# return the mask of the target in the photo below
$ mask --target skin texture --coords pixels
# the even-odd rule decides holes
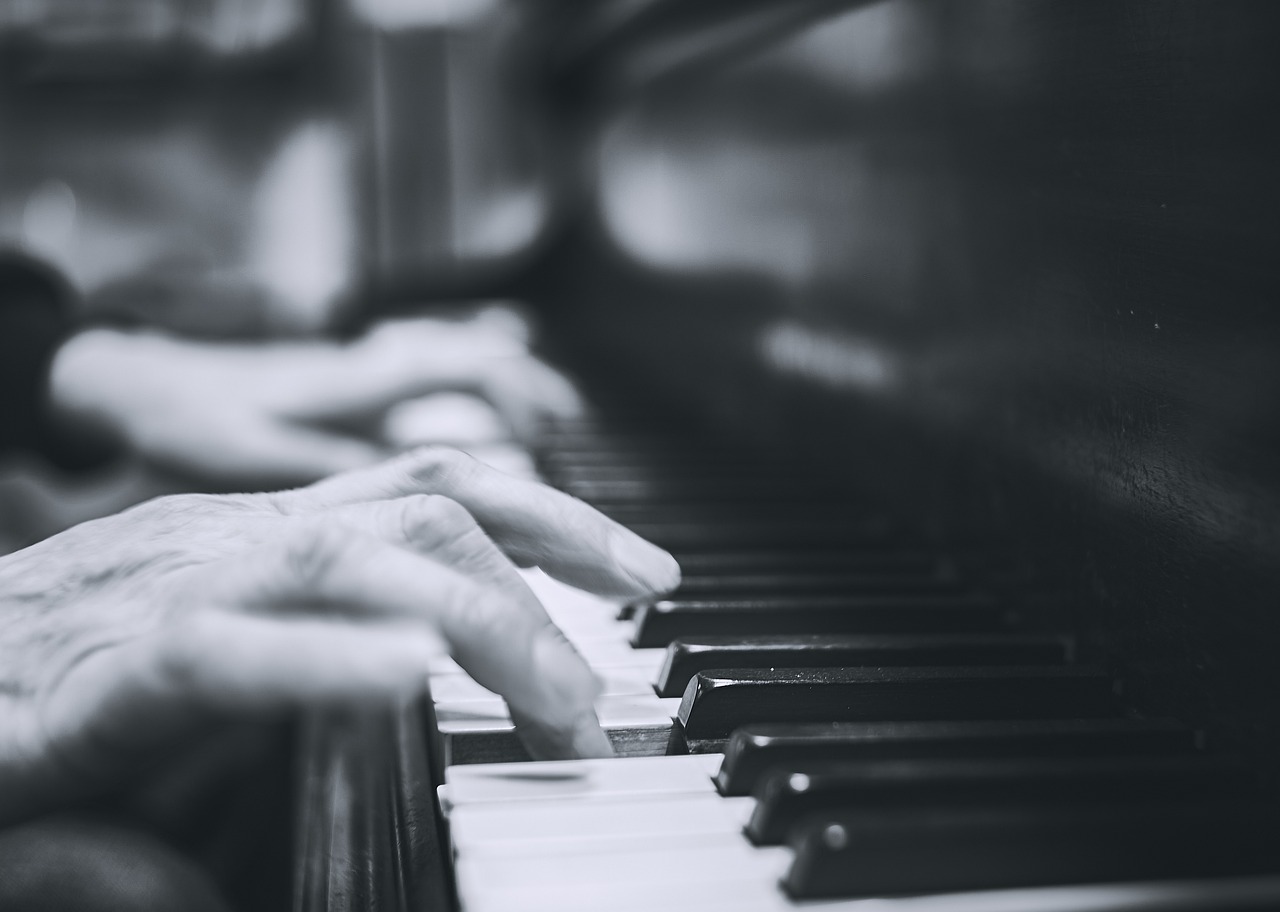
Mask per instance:
[[[533,482],[507,477],[456,451],[427,448],[305,488],[273,494],[172,496],[81,525],[0,561],[0,822],[44,811],[66,797],[111,787],[223,720],[268,716],[305,704],[394,699],[418,691],[435,658],[448,651],[478,682],[506,698],[526,743],[537,757],[591,757],[611,752],[591,707],[599,685],[514,569],[529,564],[573,585],[610,597],[638,598],[669,590],[680,582],[674,559],[575,499]]]
[[[382,322],[363,337],[347,345],[324,341],[237,343],[184,340],[155,334],[93,329],[68,341],[55,357],[49,385],[53,407],[69,424],[97,426],[152,462],[220,487],[271,487],[304,483],[384,459],[388,452],[366,432],[392,405],[427,394],[448,391],[474,394],[488,400],[517,438],[526,438],[544,417],[572,418],[581,413],[583,404],[569,381],[529,352],[527,327],[519,316],[505,308],[488,308],[463,321],[422,318]]]

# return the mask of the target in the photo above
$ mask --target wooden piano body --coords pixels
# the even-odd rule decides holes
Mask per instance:
[[[949,552],[991,587],[1075,634],[1080,658],[1113,674],[1132,714],[1179,720],[1250,762],[1273,795],[1280,763],[1280,666],[1270,653],[1280,638],[1280,479],[1278,457],[1280,162],[1280,8],[1266,3],[1024,2],[661,2],[562,3],[533,5],[526,24],[569,177],[559,177],[559,207],[534,257],[490,285],[459,272],[458,285],[478,293],[516,291],[538,307],[547,326],[547,349],[608,403],[621,397],[670,416],[672,427],[783,457],[788,471],[829,485],[833,498],[871,498],[929,544]],[[446,909],[454,900],[433,801],[444,758],[431,752],[432,722],[419,706],[378,718],[311,719],[300,755],[296,909]],[[419,290],[403,277],[372,276],[389,300]]]

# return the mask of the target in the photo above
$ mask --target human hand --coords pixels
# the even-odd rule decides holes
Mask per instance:
[[[567,583],[608,596],[637,598],[673,588],[680,570],[670,556],[568,495],[499,473],[454,450],[426,449],[297,490],[272,495],[174,495],[80,526],[0,560],[0,821],[36,811],[77,791],[119,783],[222,719],[268,714],[308,703],[386,698],[421,690],[434,658],[446,651],[481,684],[505,697],[530,752],[539,757],[602,756],[611,752],[592,709],[598,683],[515,571],[515,565],[536,566]]]
[[[434,391],[473,392],[489,401],[518,437],[531,434],[542,416],[573,417],[581,412],[581,401],[569,381],[529,353],[526,327],[509,311],[494,308],[461,322],[423,318],[385,322],[349,345],[318,341],[249,344],[190,341],[148,334],[94,329],[70,340],[56,356],[50,379],[54,406],[74,419],[99,424],[154,462],[228,486],[254,485],[266,487],[305,482],[378,461],[387,454],[383,446],[338,430],[368,425],[394,404]]]

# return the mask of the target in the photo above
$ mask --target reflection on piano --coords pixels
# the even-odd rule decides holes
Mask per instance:
[[[536,453],[543,476],[675,552],[686,573],[681,589],[654,605],[608,606],[530,573],[530,583],[607,684],[598,707],[620,759],[559,764],[529,762],[500,702],[448,668],[432,676],[432,700],[377,716],[315,716],[301,739],[295,883],[297,909],[668,909],[883,908],[960,910],[1274,908],[1280,904],[1278,669],[1265,652],[1278,630],[1276,434],[1275,203],[1278,9],[1254,3],[1017,2],[560,3],[533,6],[528,26],[582,173],[538,259],[513,284],[543,308],[551,347],[595,395],[594,418],[547,431]]]

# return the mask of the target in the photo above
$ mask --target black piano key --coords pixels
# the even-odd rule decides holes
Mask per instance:
[[[957,577],[957,568],[952,558],[931,551],[912,549],[857,548],[836,550],[828,549],[763,549],[675,553],[685,577],[771,573],[780,574],[863,572],[928,575],[947,580]]]
[[[812,481],[797,477],[775,477],[781,468],[750,462],[737,463],[711,459],[684,463],[658,462],[636,465],[622,465],[603,463],[581,465],[562,463],[557,467],[558,479],[567,485],[592,484],[625,486],[635,483],[659,483],[669,480],[684,484],[703,483],[707,484],[722,483],[740,490],[743,494],[769,497],[771,492],[802,492],[811,497],[821,494],[821,487]],[[827,490],[827,499],[831,500],[833,492]]]
[[[756,471],[763,477],[785,477],[786,465],[763,455],[705,445],[688,451],[674,444],[663,449],[650,445],[638,450],[628,450],[612,445],[589,446],[584,444],[570,448],[552,447],[540,448],[538,456],[548,464],[570,473],[582,472],[585,478],[595,471],[601,477],[624,477],[625,473],[639,473],[664,469],[672,470],[725,468],[731,471]]]
[[[821,493],[820,487],[811,481],[797,477],[774,478],[777,469],[752,462],[731,462],[709,459],[684,463],[668,462],[652,462],[646,465],[621,465],[602,463],[583,465],[563,463],[557,467],[559,479],[567,485],[618,485],[621,490],[632,484],[658,484],[669,481],[684,485],[723,483],[748,495],[769,496],[769,491],[802,492],[810,498]],[[828,500],[834,492],[827,491]]]
[[[750,473],[761,479],[769,479],[786,473],[782,467],[763,466],[756,460],[734,460],[721,454],[710,455],[700,458],[690,458],[681,454],[663,453],[642,454],[630,457],[615,453],[584,453],[573,454],[550,453],[541,455],[538,460],[543,475],[549,483],[557,486],[579,482],[646,480],[664,477],[670,473],[723,471],[741,476]]]
[[[816,512],[834,512],[833,505],[846,503],[840,500],[834,503],[829,492],[824,499],[819,493],[801,485],[773,486],[757,477],[742,479],[730,477],[700,477],[691,475],[648,478],[635,478],[625,481],[593,481],[557,478],[555,487],[611,513],[658,504],[701,506],[705,508],[753,505],[789,505],[798,512],[806,506]],[[865,510],[865,503],[846,504],[847,511]]]
[[[1017,758],[848,761],[805,765],[793,770],[773,770],[755,791],[758,801],[744,831],[753,844],[781,844],[798,824],[812,815],[846,810],[903,809],[955,806],[1012,806],[1148,802],[1154,800],[1208,800],[1243,797],[1257,780],[1250,767],[1237,760],[1188,755],[1163,757]]]
[[[946,567],[936,560],[932,565],[914,566],[892,566],[897,554],[886,552],[887,568],[875,567],[875,552],[861,566],[853,562],[847,567],[838,566],[786,567],[784,561],[777,561],[782,566],[757,568],[755,572],[740,572],[740,568],[752,566],[746,561],[741,561],[738,573],[731,563],[726,562],[727,570],[717,570],[712,562],[694,560],[681,563],[683,577],[680,586],[667,596],[668,600],[729,600],[749,598],[806,595],[840,595],[886,593],[953,593],[961,591],[961,584],[953,567]],[[618,617],[624,620],[634,617],[637,603],[620,605]],[[762,561],[784,556],[760,554]]]
[[[681,523],[699,521],[741,521],[752,519],[830,524],[860,521],[864,514],[875,513],[862,505],[832,498],[830,494],[820,498],[811,494],[794,494],[758,497],[743,493],[741,497],[730,497],[723,494],[729,486],[720,481],[703,496],[691,482],[682,483],[691,489],[686,493],[669,493],[659,490],[653,495],[642,498],[612,497],[580,498],[588,501],[597,509],[624,523]],[[722,496],[713,496],[718,488]],[[579,496],[575,491],[565,488],[570,493]]]
[[[629,527],[638,535],[670,551],[713,551],[743,547],[764,547],[779,550],[820,547],[880,545],[896,542],[906,543],[910,535],[887,517],[866,516],[860,519],[843,519],[831,521],[754,519],[671,522],[662,521],[629,523]]]
[[[718,525],[779,523],[795,526],[844,529],[848,527],[849,510],[837,507],[817,507],[792,501],[759,501],[724,503],[686,501],[682,502],[604,503],[585,498],[596,509],[620,524],[628,526],[682,526],[704,524]]]
[[[702,464],[706,465],[745,466],[767,465],[768,461],[757,456],[744,456],[741,450],[718,444],[684,444],[676,447],[670,439],[637,437],[629,440],[613,439],[589,439],[561,440],[540,452],[538,458],[544,464],[553,468],[594,465],[606,466],[669,467],[677,469],[683,466]],[[772,473],[761,472],[763,477],[780,476],[782,471],[779,465]]]
[[[738,727],[751,723],[834,721],[1055,718],[1105,717],[1114,713],[1112,680],[1100,670],[1071,666],[996,666],[988,667],[939,667],[732,669],[702,672],[689,682],[677,716],[687,741],[725,739]]]
[[[883,593],[943,593],[960,591],[962,584],[956,579],[937,572],[830,571],[817,573],[775,572],[691,575],[685,571],[680,586],[667,596],[669,600],[728,600],[767,596],[849,595]],[[636,602],[620,606],[619,619],[630,619],[635,615]]]
[[[633,642],[636,647],[663,647],[681,636],[823,633],[836,634],[977,632],[997,630],[1016,621],[1015,613],[996,599],[984,595],[919,594],[915,595],[805,596],[724,600],[683,600],[665,599],[636,608]]]
[[[1275,810],[1245,801],[1061,808],[951,808],[922,811],[850,811],[818,816],[797,829],[793,842],[797,852],[782,886],[794,898],[851,897],[1056,885],[1270,873],[1280,869],[1280,817]]]
[[[844,636],[814,634],[806,635],[699,636],[683,637],[670,643],[655,687],[660,697],[682,697],[689,680],[701,671],[719,668],[827,667],[920,665],[927,666],[990,665],[1026,665],[1064,663],[1068,659],[1070,642],[1065,638],[1051,635],[878,635]]]
[[[1197,732],[1172,720],[1100,719],[1045,719],[958,721],[908,721],[802,724],[753,724],[736,730],[729,740],[715,785],[726,796],[752,795],[763,777],[773,770],[793,768],[815,762],[947,758],[1153,756],[1190,753],[1197,749]]]
[[[891,592],[940,592],[955,591],[960,581],[932,572],[838,571],[822,573],[790,573],[768,572],[725,574],[686,575],[672,598],[691,598],[708,599],[783,594],[832,594]]]

